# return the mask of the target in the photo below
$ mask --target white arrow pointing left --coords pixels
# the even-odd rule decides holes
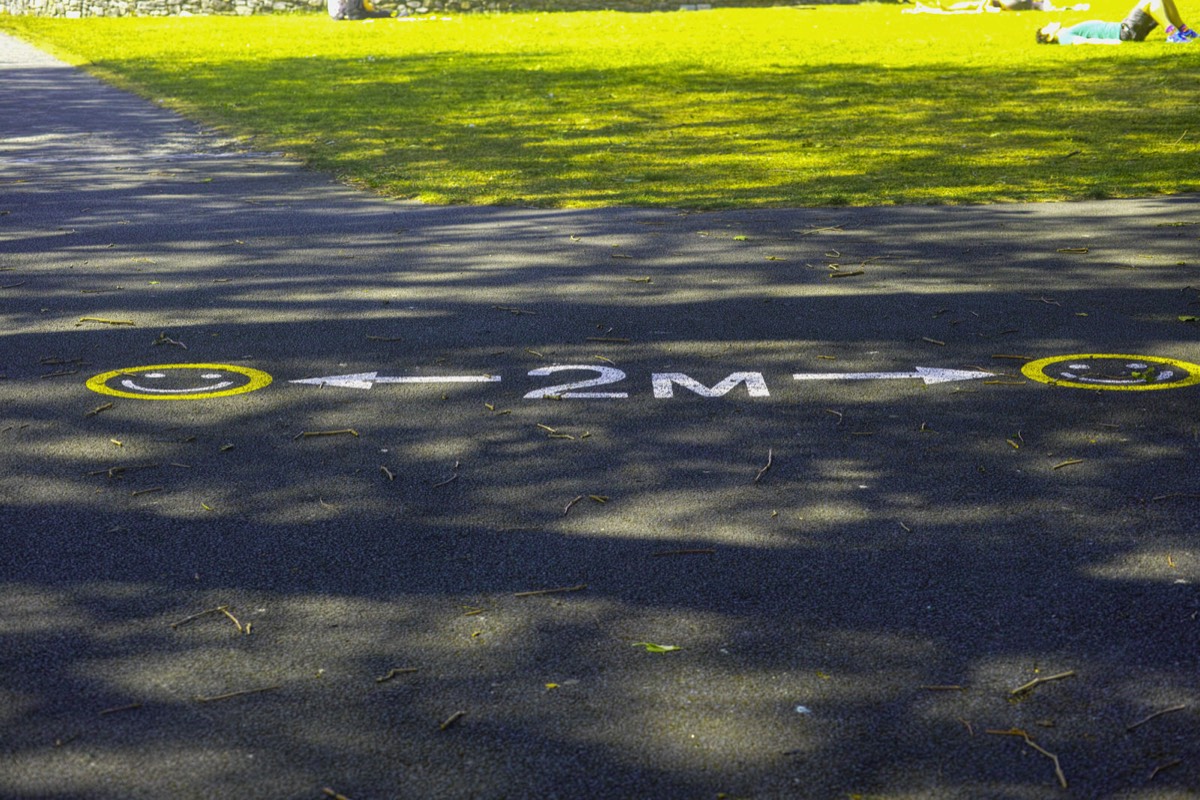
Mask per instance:
[[[336,387],[342,388],[370,389],[374,384],[381,383],[431,384],[436,383],[470,383],[501,382],[501,375],[455,376],[411,376],[405,377],[379,376],[377,372],[361,373],[293,380],[289,383]]]
[[[854,380],[921,379],[926,385],[940,383],[979,379],[994,376],[994,373],[977,370],[964,370],[922,367],[918,366],[913,372],[875,372],[853,373],[802,373],[793,375],[794,380]]]

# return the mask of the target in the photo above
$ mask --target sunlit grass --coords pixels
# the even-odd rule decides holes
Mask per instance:
[[[284,150],[323,170],[389,195],[439,203],[492,203],[549,206],[654,205],[690,207],[982,202],[1119,197],[1190,191],[1200,186],[1200,45],[1169,45],[1155,31],[1150,42],[1112,47],[1037,47],[1032,31],[1049,19],[1122,18],[1126,10],[1123,0],[1103,0],[1087,12],[945,16],[905,14],[894,4],[650,14],[590,13],[479,15],[405,22],[335,23],[323,16],[148,18],[64,20],[0,17],[0,29],[13,31],[265,150]]]

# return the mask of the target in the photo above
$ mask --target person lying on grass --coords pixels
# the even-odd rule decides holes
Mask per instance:
[[[1050,23],[1037,31],[1036,41],[1041,44],[1117,44],[1127,41],[1143,41],[1152,30],[1165,22],[1168,43],[1185,43],[1194,40],[1197,34],[1184,23],[1173,0],[1140,0],[1122,22],[1086,21],[1064,28],[1061,23]]]

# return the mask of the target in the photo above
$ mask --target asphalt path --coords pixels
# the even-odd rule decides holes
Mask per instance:
[[[434,207],[367,196],[274,155],[249,152],[6,37],[0,41],[0,797],[63,798],[1186,798],[1200,793],[1200,568],[1197,401],[1200,354],[1200,196],[1064,204],[686,212]]]

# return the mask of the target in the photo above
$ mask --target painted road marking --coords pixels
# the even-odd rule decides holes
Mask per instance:
[[[877,380],[900,379],[922,379],[926,385],[941,383],[980,379],[994,376],[994,373],[976,370],[962,370],[916,366],[914,372],[875,372],[853,373],[802,373],[793,375],[793,380]]]
[[[152,400],[187,400],[208,399],[246,393],[265,387],[272,382],[272,376],[263,371],[242,366],[219,364],[168,364],[143,366],[111,371],[94,376],[86,382],[87,388],[99,393],[126,398]]]
[[[390,384],[421,384],[501,382],[501,375],[460,376],[409,376],[405,377],[379,376],[377,371],[353,374],[302,379],[289,381],[290,383],[345,388],[370,389],[377,383]]]
[[[1056,356],[1032,361],[1022,367],[1022,373],[1030,379],[1055,386],[1096,390],[1140,391],[1179,388],[1200,383],[1200,365],[1163,357],[1123,354],[1075,354]]]
[[[1186,387],[1200,383],[1200,365],[1163,357],[1122,354],[1070,354],[1029,361],[1021,370],[1024,377],[1049,385],[1098,390],[1148,390]],[[173,400],[209,399],[254,391],[272,383],[269,373],[243,366],[219,364],[170,364],[137,367],[102,373],[86,381],[87,388],[100,393],[136,399]],[[628,399],[629,391],[594,391],[599,387],[616,387],[628,378],[623,369],[590,365],[557,365],[528,371],[528,377],[544,377],[565,372],[587,373],[590,377],[563,382],[526,392],[524,399]],[[741,386],[751,398],[771,396],[763,372],[738,371],[709,386],[682,372],[651,373],[651,386],[655,399],[670,399],[680,390],[706,398],[721,398]],[[502,382],[499,374],[427,376],[386,376],[375,371],[290,380],[294,384],[370,390],[377,384],[473,384]],[[996,375],[987,371],[916,366],[912,371],[884,372],[796,373],[791,376],[796,381],[920,380],[926,385],[982,379]]]

